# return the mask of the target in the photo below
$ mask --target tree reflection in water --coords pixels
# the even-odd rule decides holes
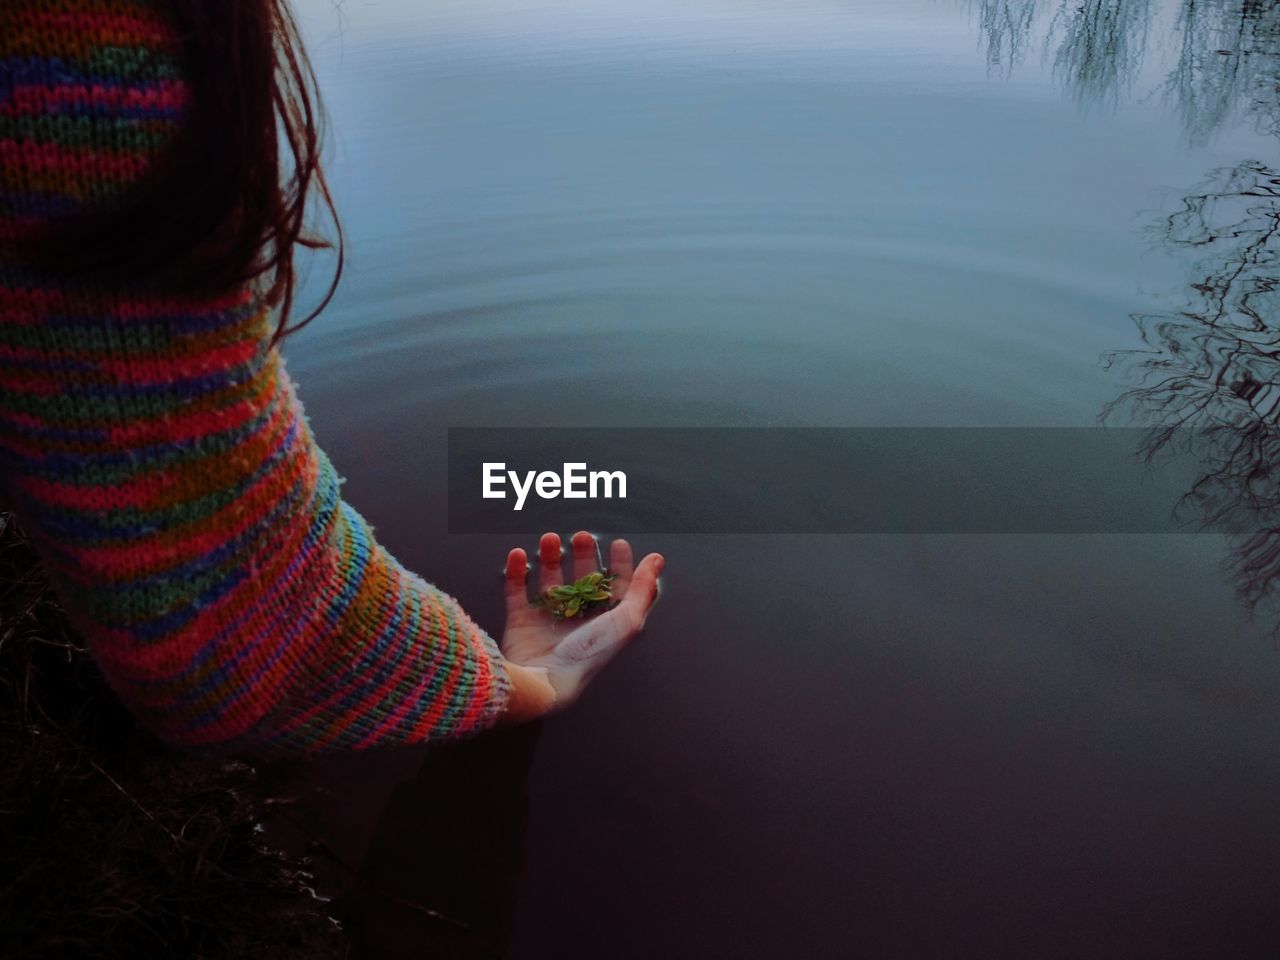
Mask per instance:
[[[1177,53],[1160,89],[1180,115],[1189,141],[1201,144],[1220,128],[1243,119],[1264,135],[1280,132],[1280,0],[1182,0],[1172,24],[1173,35],[1161,45]],[[1042,54],[1066,92],[1081,106],[1094,103],[1115,104],[1133,87],[1149,46],[1149,36],[1159,5],[1148,0],[976,0],[982,43],[990,65],[1009,71],[1039,39]]]
[[[1130,88],[1144,58],[1151,12],[1150,0],[1090,0],[1092,2],[1065,4],[1058,10],[1050,24],[1049,35],[1058,39],[1053,61],[1055,76],[1078,104],[1084,106],[1095,101],[1114,103]]]
[[[1154,224],[1155,237],[1172,251],[1190,255],[1194,276],[1184,308],[1134,316],[1146,349],[1116,352],[1107,358],[1135,378],[1136,383],[1103,411],[1103,420],[1115,420],[1122,412],[1148,427],[1142,454],[1152,460],[1175,448],[1195,454],[1205,473],[1187,493],[1183,504],[1205,524],[1239,531],[1230,565],[1240,594],[1251,610],[1274,599],[1280,580],[1280,473],[1272,465],[1280,463],[1280,355],[1280,172],[1254,160],[1215,172],[1182,201],[1182,207]]]
[[[1179,19],[1181,46],[1176,65],[1164,86],[1179,110],[1191,141],[1204,142],[1218,129],[1238,119],[1246,119],[1260,134],[1280,135],[1280,2],[1276,0],[1217,0],[1184,0]]]
[[[1280,169],[1252,160],[1214,171],[1184,198],[1180,209],[1159,219],[1152,228],[1156,242],[1189,261],[1192,276],[1183,308],[1134,316],[1145,349],[1115,352],[1106,361],[1126,373],[1133,385],[1103,411],[1102,421],[1115,422],[1126,416],[1148,428],[1140,455],[1154,461],[1173,451],[1193,454],[1204,472],[1182,500],[1183,510],[1209,527],[1235,530],[1228,566],[1240,596],[1251,612],[1267,606],[1280,636],[1280,482],[1280,422]],[[1280,0],[1181,0],[1163,48],[1171,53],[1171,64],[1158,89],[1179,114],[1188,142],[1200,145],[1228,126],[1246,124],[1262,135],[1280,136]],[[1158,7],[1146,0],[977,0],[982,43],[992,66],[1011,69],[1037,41],[1063,89],[1080,105],[1115,104],[1133,87],[1147,51]]]

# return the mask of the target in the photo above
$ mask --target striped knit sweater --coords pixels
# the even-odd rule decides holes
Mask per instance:
[[[0,479],[33,538],[68,611],[113,687],[147,727],[174,743],[312,750],[413,742],[476,731],[494,723],[509,693],[496,644],[449,597],[401,567],[374,539],[366,522],[339,495],[339,477],[314,440],[269,336],[273,321],[253,287],[218,299],[163,297],[101,283],[51,282],[17,266],[12,250],[28,230],[109,198],[148,169],[182,123],[187,97],[175,40],[161,0],[0,0],[0,241],[12,252],[0,260]]]

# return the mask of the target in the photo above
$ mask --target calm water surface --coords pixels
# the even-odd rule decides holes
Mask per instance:
[[[1088,425],[1142,373],[1135,362],[1101,363],[1108,351],[1148,348],[1210,392],[1219,343],[1202,338],[1206,276],[1227,276],[1227,314],[1252,311],[1251,343],[1271,340],[1278,253],[1265,226],[1280,204],[1264,190],[1277,153],[1280,4],[1269,2],[854,0],[347,0],[302,0],[299,8],[333,122],[332,180],[349,240],[349,273],[333,306],[286,350],[317,435],[348,481],[345,490],[400,559],[457,595],[495,633],[502,623],[498,567],[510,541],[446,535],[444,439],[447,426]],[[663,598],[643,638],[572,711],[544,726],[528,781],[529,807],[524,843],[511,957],[1274,957],[1280,955],[1280,661],[1265,613],[1250,622],[1221,536],[1172,537],[634,537],[669,558]],[[413,849],[413,828],[378,811],[421,758],[399,754],[327,760],[315,772],[329,802],[326,843],[354,868],[367,846]],[[1161,227],[1159,216],[1207,194],[1228,249],[1191,223]],[[386,895],[429,908],[404,863],[379,873]],[[671,463],[672,482],[707,485],[697,463]],[[1276,382],[1260,347],[1248,383]],[[431,845],[409,861],[432,872]],[[1133,315],[1152,317],[1145,345]]]

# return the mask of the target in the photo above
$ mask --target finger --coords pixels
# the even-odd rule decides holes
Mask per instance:
[[[508,618],[525,612],[529,607],[526,589],[527,555],[523,549],[515,548],[509,552],[506,563],[505,576],[505,591]]]
[[[643,623],[658,596],[658,578],[665,564],[665,560],[660,554],[652,553],[644,558],[636,569],[630,581],[625,599],[617,609],[623,611],[638,629]]]
[[[561,564],[562,547],[560,538],[557,533],[544,533],[540,541],[539,555],[540,563],[540,590],[544,591],[549,588],[563,584],[563,576]]]
[[[624,539],[616,539],[611,543],[609,568],[611,573],[616,574],[617,578],[612,584],[612,596],[620,601],[625,595],[633,575],[633,556],[630,544]]]
[[[579,531],[572,536],[572,544],[574,561],[573,566],[573,576],[575,580],[579,579],[599,570],[595,537],[587,531]]]

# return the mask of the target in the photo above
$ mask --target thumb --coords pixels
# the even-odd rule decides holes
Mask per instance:
[[[658,578],[665,566],[665,559],[661,554],[651,553],[645,557],[636,568],[626,593],[619,607],[638,628],[644,621],[658,596],[659,590]]]

